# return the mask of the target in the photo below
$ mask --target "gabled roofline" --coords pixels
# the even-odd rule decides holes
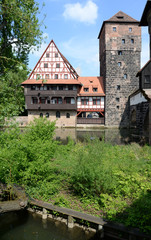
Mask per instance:
[[[139,71],[136,76],[136,77],[140,76],[141,73],[151,61],[151,58]]]
[[[75,70],[69,62],[63,55],[59,50],[54,41],[52,40],[54,39],[52,39],[45,50],[40,58],[32,71],[29,76],[28,78],[29,80],[31,76],[34,72],[37,66],[43,57],[47,50],[51,44],[52,42],[54,44],[59,53],[63,59],[66,65],[69,70],[70,72],[72,68],[73,73],[72,71],[72,74],[75,80],[75,78],[74,73],[78,79],[79,76]]]

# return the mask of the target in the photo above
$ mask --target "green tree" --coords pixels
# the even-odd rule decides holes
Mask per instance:
[[[19,114],[23,110],[24,106],[24,97],[23,90],[20,85],[23,81],[27,79],[28,72],[27,70],[28,56],[30,51],[32,47],[37,47],[41,44],[42,38],[42,32],[40,29],[40,25],[43,23],[40,23],[37,16],[39,12],[39,7],[38,3],[34,0],[0,0],[0,123],[2,124],[5,117],[10,117]]]
[[[41,43],[42,37],[42,33],[40,29],[40,24],[37,15],[39,11],[38,3],[35,2],[35,0],[0,0],[0,57],[0,72],[3,73],[9,68],[13,69],[17,62],[18,61],[27,64],[28,60],[28,56],[29,52],[33,46],[37,46]]]

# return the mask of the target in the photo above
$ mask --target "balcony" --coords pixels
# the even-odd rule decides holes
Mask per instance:
[[[104,117],[100,118],[77,118],[77,124],[97,124],[104,125]]]
[[[43,97],[47,96],[54,97],[52,96],[65,97],[76,97],[77,95],[77,90],[53,90],[39,91],[41,90],[37,91],[35,89],[35,91],[28,89],[26,89],[28,90],[24,92],[24,95],[27,96],[39,96]]]
[[[59,104],[34,104],[29,103],[25,104],[27,105],[27,110],[75,110],[76,112],[77,108],[77,105],[75,104],[69,104],[65,103]]]

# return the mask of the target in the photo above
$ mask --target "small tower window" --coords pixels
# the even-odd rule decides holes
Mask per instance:
[[[125,44],[125,39],[122,39],[122,44]]]
[[[134,44],[134,39],[131,39],[131,43]]]
[[[66,115],[66,118],[70,118],[70,114],[68,112]]]
[[[56,113],[56,118],[60,118],[60,112],[58,110]]]
[[[46,53],[46,58],[49,58],[49,53]]]
[[[121,62],[118,62],[118,65],[119,67],[123,65],[122,64]]]
[[[113,27],[113,31],[116,32],[116,27]]]
[[[130,32],[132,32],[132,28],[130,26],[129,31]]]
[[[118,55],[122,55],[122,51],[118,51]]]
[[[117,96],[116,101],[117,102],[121,101],[120,100]]]
[[[127,79],[127,74],[124,74],[124,79]]]
[[[44,63],[44,68],[48,68],[48,63]]]
[[[56,63],[56,68],[60,68],[60,63]]]
[[[55,79],[58,79],[58,74],[55,74]]]
[[[116,106],[117,109],[119,109],[119,106]]]
[[[117,85],[117,90],[120,90],[120,85]]]

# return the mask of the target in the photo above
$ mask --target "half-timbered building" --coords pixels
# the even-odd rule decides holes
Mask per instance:
[[[104,91],[103,82],[102,78],[98,77],[79,77],[76,71],[68,61],[59,50],[53,40],[52,40],[44,52],[27,80],[23,82],[26,106],[26,108],[28,111],[28,122],[32,121],[36,117],[46,117],[50,119],[50,121],[56,121],[56,125],[62,127],[75,127],[77,123],[81,124],[85,123],[90,124],[99,124],[103,123],[104,115]]]

